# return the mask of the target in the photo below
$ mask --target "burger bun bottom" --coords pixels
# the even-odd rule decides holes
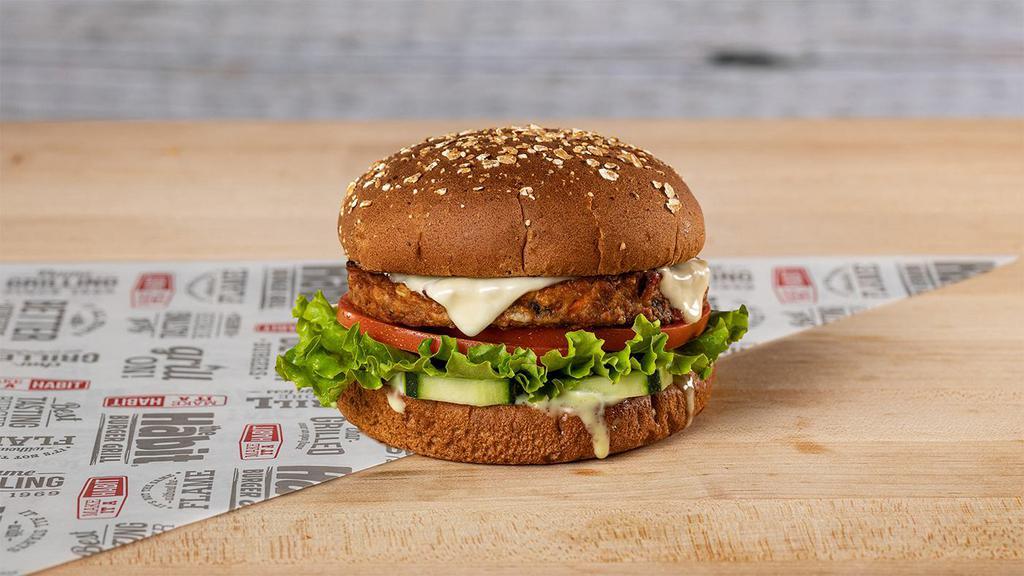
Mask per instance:
[[[338,400],[339,409],[346,419],[372,438],[389,445],[423,455],[451,461],[493,464],[543,464],[568,462],[596,458],[591,435],[578,416],[564,413],[556,415],[525,405],[504,405],[480,407],[405,397],[405,412],[398,412],[389,405],[385,389],[368,390],[354,384],[349,386]],[[694,390],[691,403],[683,386],[685,378],[677,377],[671,386],[654,395],[630,398],[605,408],[604,417],[609,435],[609,453],[613,454],[652,444],[686,428],[690,420],[706,406],[710,397],[713,375],[706,380],[693,376]]]

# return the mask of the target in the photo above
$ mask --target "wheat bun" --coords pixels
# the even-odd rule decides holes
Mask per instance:
[[[699,205],[677,172],[647,151],[591,132],[530,126],[483,129],[439,136],[401,150],[374,165],[347,188],[338,219],[339,238],[348,257],[368,271],[437,276],[490,277],[611,275],[651,269],[688,260],[700,253],[705,237],[703,216]]]
[[[370,390],[351,384],[338,400],[338,407],[346,419],[377,441],[423,455],[446,460],[488,464],[548,464],[590,459],[595,457],[591,436],[578,416],[566,414],[553,416],[544,411],[522,404],[479,407],[426,400],[406,398],[404,414],[390,408],[384,389]],[[653,395],[630,398],[605,409],[605,419],[610,438],[609,454],[613,454],[652,444],[686,428],[689,420],[706,406],[710,397],[712,376],[705,380],[694,378],[693,413],[688,415],[686,392],[676,383]]]

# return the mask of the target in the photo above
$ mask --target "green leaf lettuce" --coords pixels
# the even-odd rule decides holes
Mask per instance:
[[[703,377],[709,376],[714,362],[731,344],[741,339],[749,327],[746,307],[733,311],[713,312],[702,335],[674,350],[664,350],[668,338],[658,324],[638,315],[633,325],[635,335],[622,350],[609,352],[602,349],[603,341],[590,332],[579,330],[566,333],[567,350],[564,355],[554,349],[538,359],[533,350],[517,348],[510,352],[502,344],[483,344],[470,347],[465,355],[458,351],[454,337],[442,336],[437,352],[431,352],[431,340],[423,340],[416,353],[402,351],[374,340],[360,330],[358,323],[347,329],[336,321],[336,309],[318,292],[311,301],[299,295],[292,313],[297,320],[298,344],[277,358],[276,371],[283,378],[295,383],[298,388],[310,387],[322,405],[334,405],[347,386],[354,382],[368,389],[378,389],[396,373],[409,372],[456,378],[493,379],[503,378],[515,381],[522,393],[534,400],[556,396],[584,377],[599,375],[615,381],[636,370],[648,375],[663,367],[675,376],[695,372]]]

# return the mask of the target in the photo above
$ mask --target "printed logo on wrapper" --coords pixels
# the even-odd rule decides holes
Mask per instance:
[[[117,522],[109,522],[97,525],[90,524],[94,529],[72,531],[68,533],[75,541],[68,551],[75,556],[84,557],[119,546],[132,543],[161,533],[174,528],[174,524],[160,523],[151,523],[135,521],[119,521]]]
[[[109,295],[114,293],[118,284],[118,276],[110,274],[101,274],[89,271],[82,271],[43,269],[35,273],[8,277],[3,288],[6,294],[33,296],[94,296]]]
[[[259,323],[254,326],[254,331],[258,333],[294,333],[297,325],[293,322],[277,322],[275,323]]]
[[[206,412],[148,412],[140,414],[101,414],[90,462],[91,465],[121,462],[125,464],[140,465],[159,463],[179,463],[203,461],[210,452],[209,442],[221,427],[214,425],[216,415]]]
[[[32,509],[24,508],[20,509],[7,505],[0,505],[0,533],[3,539],[3,550],[10,553],[22,552],[43,540],[49,532],[50,521],[46,516]]]
[[[54,368],[66,365],[89,364],[94,364],[98,362],[101,356],[99,352],[76,350],[28,350],[0,349],[0,364],[9,364],[20,367]]]
[[[0,434],[0,460],[21,460],[52,456],[66,452],[74,446],[76,436],[72,435],[26,434]]]
[[[140,274],[131,292],[131,308],[167,307],[173,298],[175,286],[173,273],[165,272],[152,272]]]
[[[247,268],[225,268],[207,272],[192,280],[186,285],[186,291],[190,297],[201,302],[214,304],[244,304],[249,271]]]
[[[234,509],[298,490],[349,474],[353,471],[351,467],[343,466],[300,466],[243,467],[235,469],[231,485],[231,495],[229,509]]]
[[[824,283],[829,292],[846,298],[885,299],[891,297],[885,284],[880,266],[876,263],[854,263],[834,268],[825,278]]]
[[[61,396],[47,395],[14,395],[0,395],[0,460],[22,460],[48,457],[66,452],[74,446],[77,436],[66,432],[74,432],[82,419],[80,414],[81,404],[75,401],[68,400]]]
[[[755,277],[752,270],[747,267],[732,265],[714,266],[711,268],[712,276],[711,284],[713,293],[720,291],[753,291],[755,287]]]
[[[167,509],[210,509],[215,484],[216,470],[212,469],[178,471],[164,474],[144,484],[140,492],[141,499],[154,508]]]
[[[284,389],[272,389],[256,391],[250,391],[244,399],[254,410],[308,410],[314,408],[321,408],[320,404],[313,394],[310,388],[298,389],[292,387]],[[330,411],[334,412],[334,408],[323,408]]]
[[[205,349],[195,346],[170,346],[166,348],[155,348],[150,350],[151,355],[145,355],[133,356],[125,359],[122,369],[122,378],[129,379],[152,379],[158,376],[162,380],[183,380],[210,381],[214,379],[214,372],[223,369],[224,365],[204,364]]]
[[[856,313],[864,309],[864,306],[824,305],[802,310],[789,311],[782,311],[790,326],[797,328],[808,328],[827,324]]]
[[[234,312],[229,313],[208,311],[202,312],[175,310],[168,310],[163,312],[155,312],[145,316],[135,316],[127,318],[127,332],[133,335],[146,336],[157,339],[194,339],[229,338],[237,336],[241,332],[242,316]]]
[[[107,519],[116,518],[120,513],[127,498],[128,482],[127,476],[106,476],[104,477],[92,477],[87,480],[80,491],[78,499],[77,519]]]
[[[352,434],[358,434],[358,429],[353,425],[346,426],[347,422],[343,416],[319,416],[310,418],[308,422],[299,422],[298,426],[300,430],[299,440],[295,448],[299,451],[304,451],[308,456],[340,455],[345,453],[344,441],[352,441]]]
[[[7,329],[10,324],[15,312],[15,309],[13,304],[9,302],[0,302],[0,335],[6,334]]]
[[[103,401],[103,407],[120,408],[195,408],[219,406],[227,405],[227,395],[135,395],[133,396],[113,396],[105,397]]]
[[[335,264],[324,265],[307,264],[265,268],[263,276],[260,297],[260,309],[265,310],[290,310],[298,294],[303,294],[310,297],[320,290],[329,301],[336,302],[347,289],[347,273],[344,266]]]
[[[276,459],[280,450],[283,440],[282,428],[280,424],[247,424],[244,428],[239,441],[239,455],[241,460],[265,460]]]
[[[29,428],[46,428],[68,422],[80,422],[82,419],[78,413],[82,405],[77,402],[64,400],[56,396],[38,396],[0,395],[0,428],[24,429]]]
[[[7,306],[11,313],[3,323],[4,329],[0,330],[0,336],[4,336],[15,342],[49,342],[64,336],[72,336],[79,337],[87,335],[106,325],[106,313],[96,305],[89,303],[79,303],[66,300],[44,299],[28,299],[23,301],[17,307]],[[8,323],[13,326],[9,334],[5,334]]]
[[[0,390],[37,391],[70,391],[87,390],[90,385],[90,380],[67,380],[35,378],[7,377],[0,377]]]
[[[36,498],[59,495],[65,483],[65,474],[61,472],[44,472],[31,469],[27,470],[0,470],[0,497],[7,498]]]
[[[281,380],[274,370],[277,355],[283,354],[298,342],[298,338],[292,332],[287,335],[262,337],[253,342],[248,374],[255,379],[271,378],[277,381]]]
[[[900,278],[908,294],[913,295],[932,290],[942,286],[961,281],[992,270],[998,263],[992,260],[965,261],[953,260],[940,260],[932,262],[913,262],[897,264]]]
[[[772,274],[774,291],[779,302],[784,304],[797,303],[813,303],[817,301],[817,293],[809,272],[806,268],[798,266],[786,266],[784,267],[775,267]]]

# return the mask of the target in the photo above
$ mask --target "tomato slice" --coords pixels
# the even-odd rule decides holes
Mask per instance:
[[[511,350],[517,347],[532,349],[539,356],[551,350],[567,351],[565,335],[569,330],[561,328],[525,328],[505,329],[489,328],[474,337],[469,337],[454,329],[433,329],[413,328],[391,324],[363,314],[352,306],[346,293],[339,301],[337,319],[346,328],[358,323],[362,331],[379,342],[407,351],[415,352],[424,338],[433,340],[432,350],[436,351],[440,344],[440,336],[445,335],[456,337],[460,352],[465,353],[470,346],[487,343],[501,343]],[[710,313],[710,305],[705,301],[702,317],[695,323],[677,323],[661,327],[668,335],[667,349],[677,348],[701,334],[706,326]],[[605,340],[604,348],[610,351],[621,350],[627,341],[635,337],[632,328],[596,328],[591,330],[599,338]]]

